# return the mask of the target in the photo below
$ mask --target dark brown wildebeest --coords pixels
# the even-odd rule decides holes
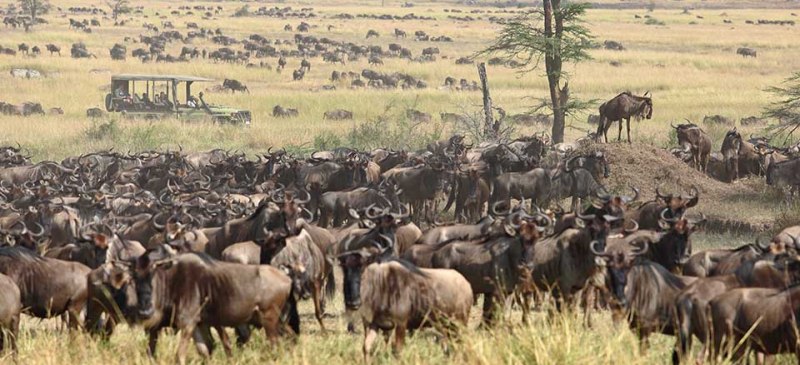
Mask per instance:
[[[637,120],[641,118],[651,119],[653,110],[652,99],[648,91],[642,96],[638,96],[626,91],[599,106],[599,114],[601,118],[598,124],[598,128],[596,133],[596,137],[599,143],[602,135],[606,143],[608,142],[607,136],[608,130],[614,122],[619,122],[619,128],[618,141],[621,141],[622,126],[622,119],[626,120],[627,138],[628,142],[631,143],[630,134],[630,118],[634,116]]]
[[[75,329],[79,328],[81,320],[81,313],[85,307],[87,296],[87,283],[86,278],[91,270],[84,265],[74,262],[69,262],[40,256],[34,252],[24,248],[16,247],[0,247],[0,273],[7,275],[16,283],[20,290],[22,303],[26,313],[39,318],[49,318],[65,314],[70,328]]]
[[[772,162],[768,165],[766,173],[766,180],[768,185],[782,188],[786,186],[790,187],[788,202],[792,201],[796,192],[800,191],[800,158],[793,158],[795,159],[779,162]]]
[[[756,58],[757,56],[757,52],[755,49],[751,48],[743,47],[739,47],[736,52],[737,54],[742,56],[743,58],[750,57]]]
[[[376,37],[375,38],[379,37],[379,33],[376,31],[372,29],[369,29],[366,35],[366,39],[368,39],[372,37]]]
[[[286,239],[285,247],[277,253],[271,261],[271,265],[280,269],[292,279],[293,287],[293,292],[296,297],[306,297],[310,295],[314,304],[315,314],[322,331],[326,331],[323,321],[324,310],[323,305],[323,288],[327,286],[327,294],[330,299],[334,295],[335,287],[332,268],[321,250],[314,242],[308,231],[302,230],[300,234]]]
[[[280,118],[282,118],[297,117],[299,114],[298,110],[294,108],[285,108],[279,105],[276,105],[273,109],[272,113],[273,117]]]
[[[394,34],[396,38],[401,38],[399,37],[406,38],[407,34],[406,31],[396,28],[394,30]]]
[[[458,222],[476,222],[484,216],[485,206],[489,201],[490,187],[486,181],[475,168],[467,171],[460,170],[453,178],[454,184],[451,190],[443,211],[448,211],[452,203],[455,203],[454,216]]]
[[[320,217],[317,224],[324,228],[329,226],[332,218],[332,227],[339,227],[343,225],[348,217],[352,217],[353,213],[350,210],[367,212],[367,218],[374,219],[370,215],[370,208],[376,208],[380,210],[393,207],[398,208],[399,204],[394,183],[389,183],[391,187],[384,189],[377,189],[362,187],[347,191],[330,191],[322,194],[319,207],[320,211]],[[380,187],[386,186],[386,181]]]
[[[177,352],[177,363],[184,364],[189,339],[194,338],[198,352],[207,359],[213,350],[210,330],[211,326],[218,329],[226,353],[231,353],[229,339],[221,328],[253,324],[263,327],[267,338],[274,343],[281,331],[283,317],[287,317],[292,330],[299,335],[299,318],[290,278],[278,269],[267,265],[242,265],[217,261],[202,253],[190,253],[174,256],[161,247],[147,252],[137,259],[133,271],[137,302],[137,315],[143,326],[149,333],[149,351],[154,354],[160,329],[169,325],[181,331]]]
[[[304,58],[305,59],[301,60],[300,70],[301,70],[304,72],[310,72],[311,68],[311,62]]]
[[[375,66],[384,64],[382,60],[379,56],[371,56],[368,61],[369,64]]]
[[[735,122],[732,118],[729,118],[722,115],[716,114],[714,115],[706,115],[703,119],[703,123],[708,125],[715,126],[719,125],[728,126],[733,126]]]
[[[692,194],[687,196],[681,195],[669,194],[665,195],[660,192],[660,188],[656,188],[656,199],[644,203],[636,210],[630,210],[625,213],[625,219],[634,221],[638,223],[640,229],[649,230],[657,230],[661,229],[660,220],[681,217],[685,214],[688,209],[696,206],[699,201],[699,191],[693,186]]]
[[[794,284],[800,280],[800,262],[797,258],[787,255],[767,255],[752,261],[746,262],[732,274],[711,277],[701,278],[691,284],[680,293],[676,300],[680,323],[680,328],[674,359],[687,356],[692,345],[692,337],[696,336],[704,345],[709,343],[711,334],[707,327],[710,321],[708,317],[707,306],[710,301],[717,296],[734,289],[748,287],[758,287],[782,289]]]
[[[429,123],[433,120],[430,114],[417,110],[408,108],[406,111],[406,117],[410,120],[414,122]]]
[[[0,274],[0,290],[3,294],[0,297],[0,354],[4,351],[6,342],[16,357],[17,347],[17,343],[22,305],[20,290],[15,282],[8,276]]]
[[[631,328],[638,335],[642,348],[646,348],[650,334],[655,333],[674,335],[678,332],[678,319],[675,301],[680,292],[697,279],[695,278],[672,274],[659,264],[644,259],[632,260],[630,254],[614,255],[608,260],[609,276],[609,283],[616,302],[613,306],[618,309],[623,308]]]
[[[521,269],[535,265],[535,248],[542,233],[550,223],[549,217],[543,215],[529,216],[523,211],[517,222],[506,222],[506,235],[489,239],[481,239],[469,241],[453,241],[442,246],[431,256],[431,267],[436,268],[454,269],[466,278],[472,288],[473,295],[483,294],[483,322],[490,325],[496,320],[498,303],[504,303],[508,296],[520,288],[520,284],[528,280],[523,273],[531,273]],[[523,321],[527,320],[528,306],[523,306]]]
[[[305,71],[301,70],[303,69],[293,70],[293,80],[295,81],[299,81],[303,79],[305,75]]]
[[[681,124],[677,126],[673,126],[677,134],[678,144],[683,148],[683,152],[691,154],[692,163],[693,167],[700,171],[705,173],[707,166],[712,144],[711,138],[699,127],[691,122],[687,124]]]
[[[285,57],[284,56],[280,56],[278,61],[278,65],[276,69],[276,70],[280,72],[283,68],[284,69],[287,64],[287,61]]]
[[[736,248],[728,249],[715,249],[699,252],[691,256],[687,262],[683,265],[683,274],[696,277],[706,277],[724,275],[730,274],[734,272],[744,263],[755,259],[771,250],[771,247],[763,246],[758,242],[757,243],[744,245]]]
[[[125,322],[132,323],[136,318],[136,297],[133,285],[127,285],[131,278],[128,262],[115,262],[105,264],[90,272],[87,278],[88,297],[86,309],[85,327],[90,334],[100,336],[105,340],[111,336],[117,324]]]
[[[722,143],[721,150],[724,159],[729,183],[737,179],[751,174],[756,175],[761,174],[760,159],[752,143],[744,140],[739,132],[735,128],[727,132]]]
[[[22,43],[18,45],[18,52],[22,53],[23,54],[28,55],[29,51],[29,47],[27,44],[23,43]]]
[[[49,44],[45,46],[49,53],[50,51],[51,57],[54,53],[58,53],[60,57],[61,56],[61,52],[60,47],[57,46],[53,44]]]
[[[235,91],[245,92],[249,93],[249,90],[246,85],[243,84],[237,80],[229,79],[225,79],[222,85],[224,89],[232,90],[230,91],[233,93],[237,92]]]
[[[372,347],[378,335],[379,330],[387,334],[394,329],[395,337],[392,351],[397,355],[402,349],[407,330],[412,330],[425,326],[432,326],[448,337],[454,336],[458,326],[467,326],[473,299],[473,294],[468,281],[455,270],[441,269],[420,269],[407,262],[393,259],[369,264],[364,270],[361,280],[360,298],[362,302],[360,315],[364,323],[365,334],[363,348],[364,362],[369,363]]]
[[[785,290],[770,288],[744,288],[732,290],[716,297],[708,304],[712,322],[713,342],[709,345],[712,359],[722,356],[738,363],[751,350],[768,357],[783,353],[794,353],[800,363],[800,338],[797,331],[797,317],[800,312],[800,285],[795,285]]]
[[[323,120],[332,120],[336,121],[341,120],[353,120],[353,112],[342,109],[336,109],[334,110],[326,111],[323,115]]]

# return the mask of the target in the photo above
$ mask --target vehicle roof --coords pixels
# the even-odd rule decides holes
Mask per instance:
[[[193,76],[177,75],[157,75],[135,74],[120,74],[112,76],[112,81],[116,80],[131,81],[169,81],[173,80],[181,82],[208,82],[215,81],[212,79]]]

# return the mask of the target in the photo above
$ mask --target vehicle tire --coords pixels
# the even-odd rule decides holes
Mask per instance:
[[[114,111],[113,98],[112,94],[110,93],[106,95],[105,100],[105,107],[107,112],[112,112]]]

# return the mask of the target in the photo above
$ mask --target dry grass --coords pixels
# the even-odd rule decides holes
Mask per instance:
[[[397,1],[384,8],[374,1],[343,0],[290,4],[296,8],[312,5],[321,17],[311,20],[313,35],[387,48],[393,28],[454,37],[455,43],[420,43],[410,39],[397,41],[418,54],[423,47],[438,46],[445,57],[428,65],[388,59],[380,71],[401,71],[426,80],[431,87],[421,91],[350,90],[342,83],[336,91],[319,91],[334,69],[359,72],[368,66],[365,60],[336,67],[312,59],[313,69],[302,82],[291,82],[291,74],[202,61],[185,64],[142,64],[133,58],[123,62],[111,61],[107,50],[115,43],[144,32],[142,22],[159,23],[156,13],[166,14],[179,3],[156,0],[135,1],[144,6],[148,19],[136,18],[124,27],[113,27],[108,19],[90,35],[66,29],[69,18],[94,18],[82,15],[48,15],[49,24],[26,34],[22,30],[0,29],[0,46],[11,47],[23,42],[36,45],[59,44],[65,56],[16,57],[0,56],[0,100],[9,102],[38,101],[48,107],[63,107],[66,115],[24,118],[0,116],[0,144],[22,143],[39,160],[59,160],[67,156],[112,147],[119,151],[179,147],[192,150],[220,147],[250,152],[266,150],[269,146],[289,146],[296,150],[311,150],[318,135],[344,136],[358,124],[381,116],[389,104],[399,111],[408,106],[434,114],[474,110],[480,105],[480,93],[456,92],[438,89],[446,76],[478,80],[474,66],[456,66],[453,60],[481,49],[493,38],[499,26],[486,21],[454,22],[443,9],[459,7],[451,3],[417,3],[413,9],[402,9]],[[704,195],[699,211],[733,217],[753,217],[758,222],[769,222],[779,216],[773,198],[760,182],[745,182],[732,186],[713,182],[690,171],[658,150],[669,142],[670,121],[699,120],[706,114],[722,114],[736,119],[757,114],[772,100],[763,88],[776,84],[800,67],[800,40],[794,27],[745,25],[745,19],[793,19],[788,9],[747,9],[751,6],[780,8],[786,2],[718,1],[656,2],[656,11],[599,9],[588,11],[587,23],[599,42],[610,39],[624,43],[627,51],[592,50],[593,60],[572,68],[571,91],[580,98],[605,100],[626,89],[639,93],[651,89],[655,102],[654,119],[633,124],[633,138],[644,145],[607,147],[614,165],[612,183],[617,189],[634,178],[649,199],[656,184],[665,180],[669,189],[697,185]],[[551,317],[539,312],[530,326],[501,327],[494,331],[476,330],[477,316],[451,355],[445,356],[429,334],[423,333],[413,338],[398,360],[410,364],[452,363],[471,364],[647,364],[668,362],[672,338],[655,336],[647,353],[640,353],[635,336],[623,325],[614,325],[606,314],[592,330],[584,329],[579,316],[571,313]],[[207,101],[251,109],[255,123],[249,128],[167,120],[156,122],[117,120],[90,121],[83,116],[87,108],[101,105],[112,74],[121,72],[190,74],[220,79],[235,78],[248,85],[253,94],[208,94]],[[24,320],[19,364],[113,364],[148,363],[142,330],[121,327],[108,344],[79,335],[72,338],[55,330],[55,322]],[[360,337],[345,334],[340,296],[331,303],[333,333],[318,334],[309,303],[302,304],[304,334],[296,345],[285,344],[277,350],[264,343],[260,333],[230,361],[219,351],[211,363],[277,363],[336,364],[360,362]],[[294,33],[282,31],[284,24],[298,25],[300,19],[230,18],[240,3],[190,2],[191,5],[223,5],[225,14],[209,20],[188,16],[170,17],[179,31],[186,32],[185,23],[193,21],[206,28],[222,28],[226,34],[240,39],[255,32],[271,39],[291,39]],[[513,113],[525,112],[547,93],[545,81],[538,73],[522,74],[502,66],[488,67],[494,103]],[[437,17],[434,21],[335,20],[327,17],[337,13],[411,14]],[[749,241],[749,237],[700,235],[694,247],[727,246]],[[33,67],[49,73],[43,80],[14,80],[7,71],[13,67]],[[351,123],[322,121],[322,112],[336,108],[352,109],[357,119]],[[70,43],[83,41],[98,60],[75,60],[68,57]],[[159,363],[172,363],[176,337],[167,334],[161,341]],[[299,118],[277,120],[270,115],[273,105],[299,108]],[[568,138],[578,137],[591,128],[582,116],[569,121]],[[734,51],[743,46],[758,48],[758,59],[741,59]],[[717,150],[726,128],[704,126],[714,137]],[[59,7],[96,5],[103,6],[103,2],[57,1]],[[96,139],[88,137],[101,124],[113,125],[110,132]],[[661,26],[646,25],[637,15],[648,15],[665,23]],[[377,363],[394,362],[381,344]],[[683,6],[723,7],[727,9],[700,9],[681,15]],[[368,28],[382,33],[380,39],[363,40]],[[181,44],[171,44],[167,52],[177,54]],[[417,142],[397,141],[398,145],[415,148]],[[519,127],[518,133],[533,133],[537,128]],[[290,59],[289,70],[299,67],[299,59]],[[285,4],[250,3],[252,8]],[[202,41],[194,45],[208,49],[217,48]],[[511,323],[516,323],[520,312],[513,311]],[[620,68],[609,65],[611,61],[621,62]],[[276,59],[264,60],[275,67]],[[127,44],[129,52],[138,45]]]

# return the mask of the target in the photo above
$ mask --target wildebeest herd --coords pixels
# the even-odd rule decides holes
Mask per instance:
[[[685,360],[694,338],[704,344],[708,356],[745,356],[744,347],[765,355],[798,351],[797,335],[793,326],[800,304],[797,299],[799,226],[788,227],[770,240],[736,248],[692,252],[691,234],[703,225],[704,217],[689,213],[701,200],[699,191],[667,193],[659,188],[650,200],[631,187],[629,195],[609,192],[602,182],[614,172],[605,154],[599,150],[550,145],[545,136],[531,136],[504,143],[467,144],[463,136],[455,135],[415,152],[380,149],[366,152],[348,148],[316,152],[304,159],[280,150],[252,156],[220,150],[192,153],[176,150],[124,153],[104,151],[33,164],[20,147],[0,148],[0,195],[2,199],[0,263],[1,320],[10,349],[15,350],[21,313],[38,318],[62,317],[72,331],[84,331],[105,340],[120,323],[143,327],[149,337],[148,354],[153,357],[162,328],[179,329],[178,360],[183,364],[190,339],[201,355],[208,357],[214,348],[213,328],[228,355],[233,351],[226,328],[233,328],[239,344],[247,343],[253,329],[262,327],[269,341],[302,333],[297,301],[312,299],[318,324],[324,331],[326,304],[338,289],[334,277],[340,273],[349,331],[363,324],[365,357],[368,361],[378,332],[395,333],[394,350],[401,349],[407,331],[433,325],[445,345],[467,324],[473,304],[482,293],[482,324],[494,326],[513,298],[527,322],[533,303],[554,302],[556,309],[583,307],[587,326],[598,307],[626,316],[632,329],[645,341],[652,332],[676,335],[675,362]],[[441,223],[442,215],[454,206],[454,222]],[[572,210],[566,213],[558,203],[572,197]],[[749,346],[734,348],[742,340]]]

